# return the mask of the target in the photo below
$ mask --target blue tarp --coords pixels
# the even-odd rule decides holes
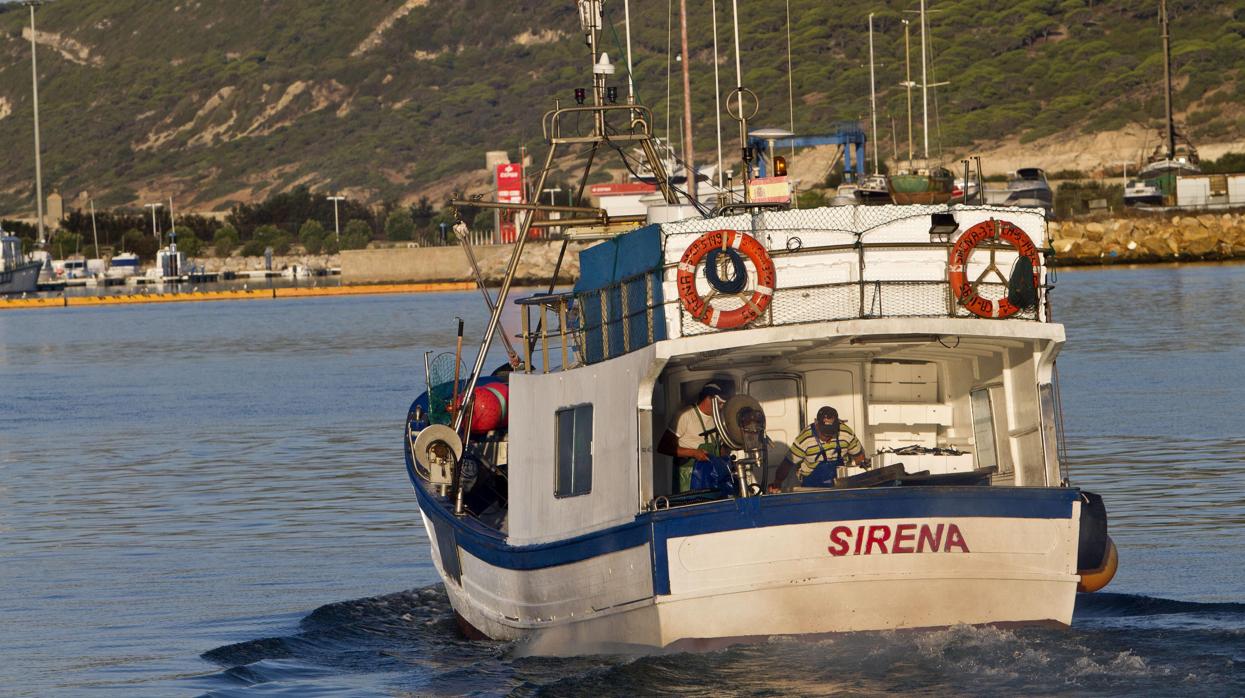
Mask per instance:
[[[635,276],[660,267],[662,263],[662,237],[659,225],[649,225],[608,240],[579,252],[580,268],[580,277],[574,288],[576,293],[599,289],[616,284],[623,279]]]
[[[661,284],[662,250],[662,237],[659,225],[650,225],[606,241],[580,252],[580,277],[574,289],[583,312],[585,332],[585,361],[591,364],[605,359],[604,342],[608,336],[610,358],[649,344],[648,337],[649,320],[645,310],[651,290],[653,342],[665,339],[665,322]],[[605,289],[608,318],[602,319],[601,289]],[[623,308],[627,307],[627,342],[623,342]],[[623,303],[623,280],[626,280],[627,303]]]

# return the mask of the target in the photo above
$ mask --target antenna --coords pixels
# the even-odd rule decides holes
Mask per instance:
[[[870,74],[870,94],[872,125],[872,138],[874,145],[874,175],[880,174],[879,167],[879,145],[877,131],[877,115],[876,100],[874,54],[873,29],[873,21],[874,13],[870,12],[868,16],[869,36]]]

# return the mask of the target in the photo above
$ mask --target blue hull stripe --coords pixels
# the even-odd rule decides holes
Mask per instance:
[[[834,490],[729,500],[640,514],[632,522],[560,541],[526,546],[510,546],[500,532],[482,525],[470,517],[456,518],[433,498],[414,474],[408,455],[408,469],[422,509],[435,529],[452,528],[458,547],[490,565],[511,570],[533,570],[560,566],[651,543],[654,591],[659,594],[669,594],[667,543],[668,539],[742,529],[824,522],[881,519],[991,517],[1031,519],[1066,519],[1072,516],[1072,504],[1080,494],[1076,488],[954,487],[879,488],[856,490]]]

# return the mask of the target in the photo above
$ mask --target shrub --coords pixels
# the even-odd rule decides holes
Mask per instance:
[[[323,246],[325,235],[325,231],[322,225],[318,222],[312,219],[307,219],[300,228],[299,233],[299,240],[308,253],[313,254],[318,254],[321,250]]]
[[[365,221],[357,219],[352,219],[347,224],[343,233],[340,245],[341,249],[364,249],[370,241],[372,236],[372,231]]]
[[[228,257],[238,245],[240,241],[240,237],[237,230],[231,225],[227,224],[215,231],[213,238],[213,251],[217,257]]]
[[[385,222],[385,232],[389,240],[396,241],[408,241],[412,239],[415,229],[415,224],[410,211],[406,209],[397,209],[389,214]]]

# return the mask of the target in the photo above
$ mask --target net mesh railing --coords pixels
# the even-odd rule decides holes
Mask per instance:
[[[677,260],[684,250],[703,233],[727,228],[745,232],[765,242],[778,268],[778,285],[767,308],[761,315],[740,328],[716,328],[687,312],[673,287],[678,270],[677,261],[602,289],[576,294],[568,329],[576,355],[571,364],[591,364],[614,357],[667,338],[667,318],[678,318],[670,327],[684,337],[743,329],[858,319],[906,317],[977,318],[954,297],[946,274],[950,240],[933,238],[927,243],[913,243],[913,230],[920,226],[922,235],[927,235],[931,213],[947,211],[946,207],[855,206],[689,220],[664,226],[666,260]],[[1008,295],[1005,275],[1016,257],[1014,250],[996,245],[998,274],[984,274],[982,263],[969,270],[968,278],[978,296],[997,303]],[[722,311],[739,308],[755,289],[756,268],[751,261],[745,260],[750,282],[741,294],[712,296],[708,305]],[[1038,287],[1038,305],[1010,316],[1016,320],[1040,321],[1045,305],[1045,288]],[[910,279],[870,278],[896,262],[908,264]],[[702,297],[713,295],[699,271],[696,286]],[[1034,215],[1029,209],[995,209],[990,212],[1001,217],[1011,212]]]

